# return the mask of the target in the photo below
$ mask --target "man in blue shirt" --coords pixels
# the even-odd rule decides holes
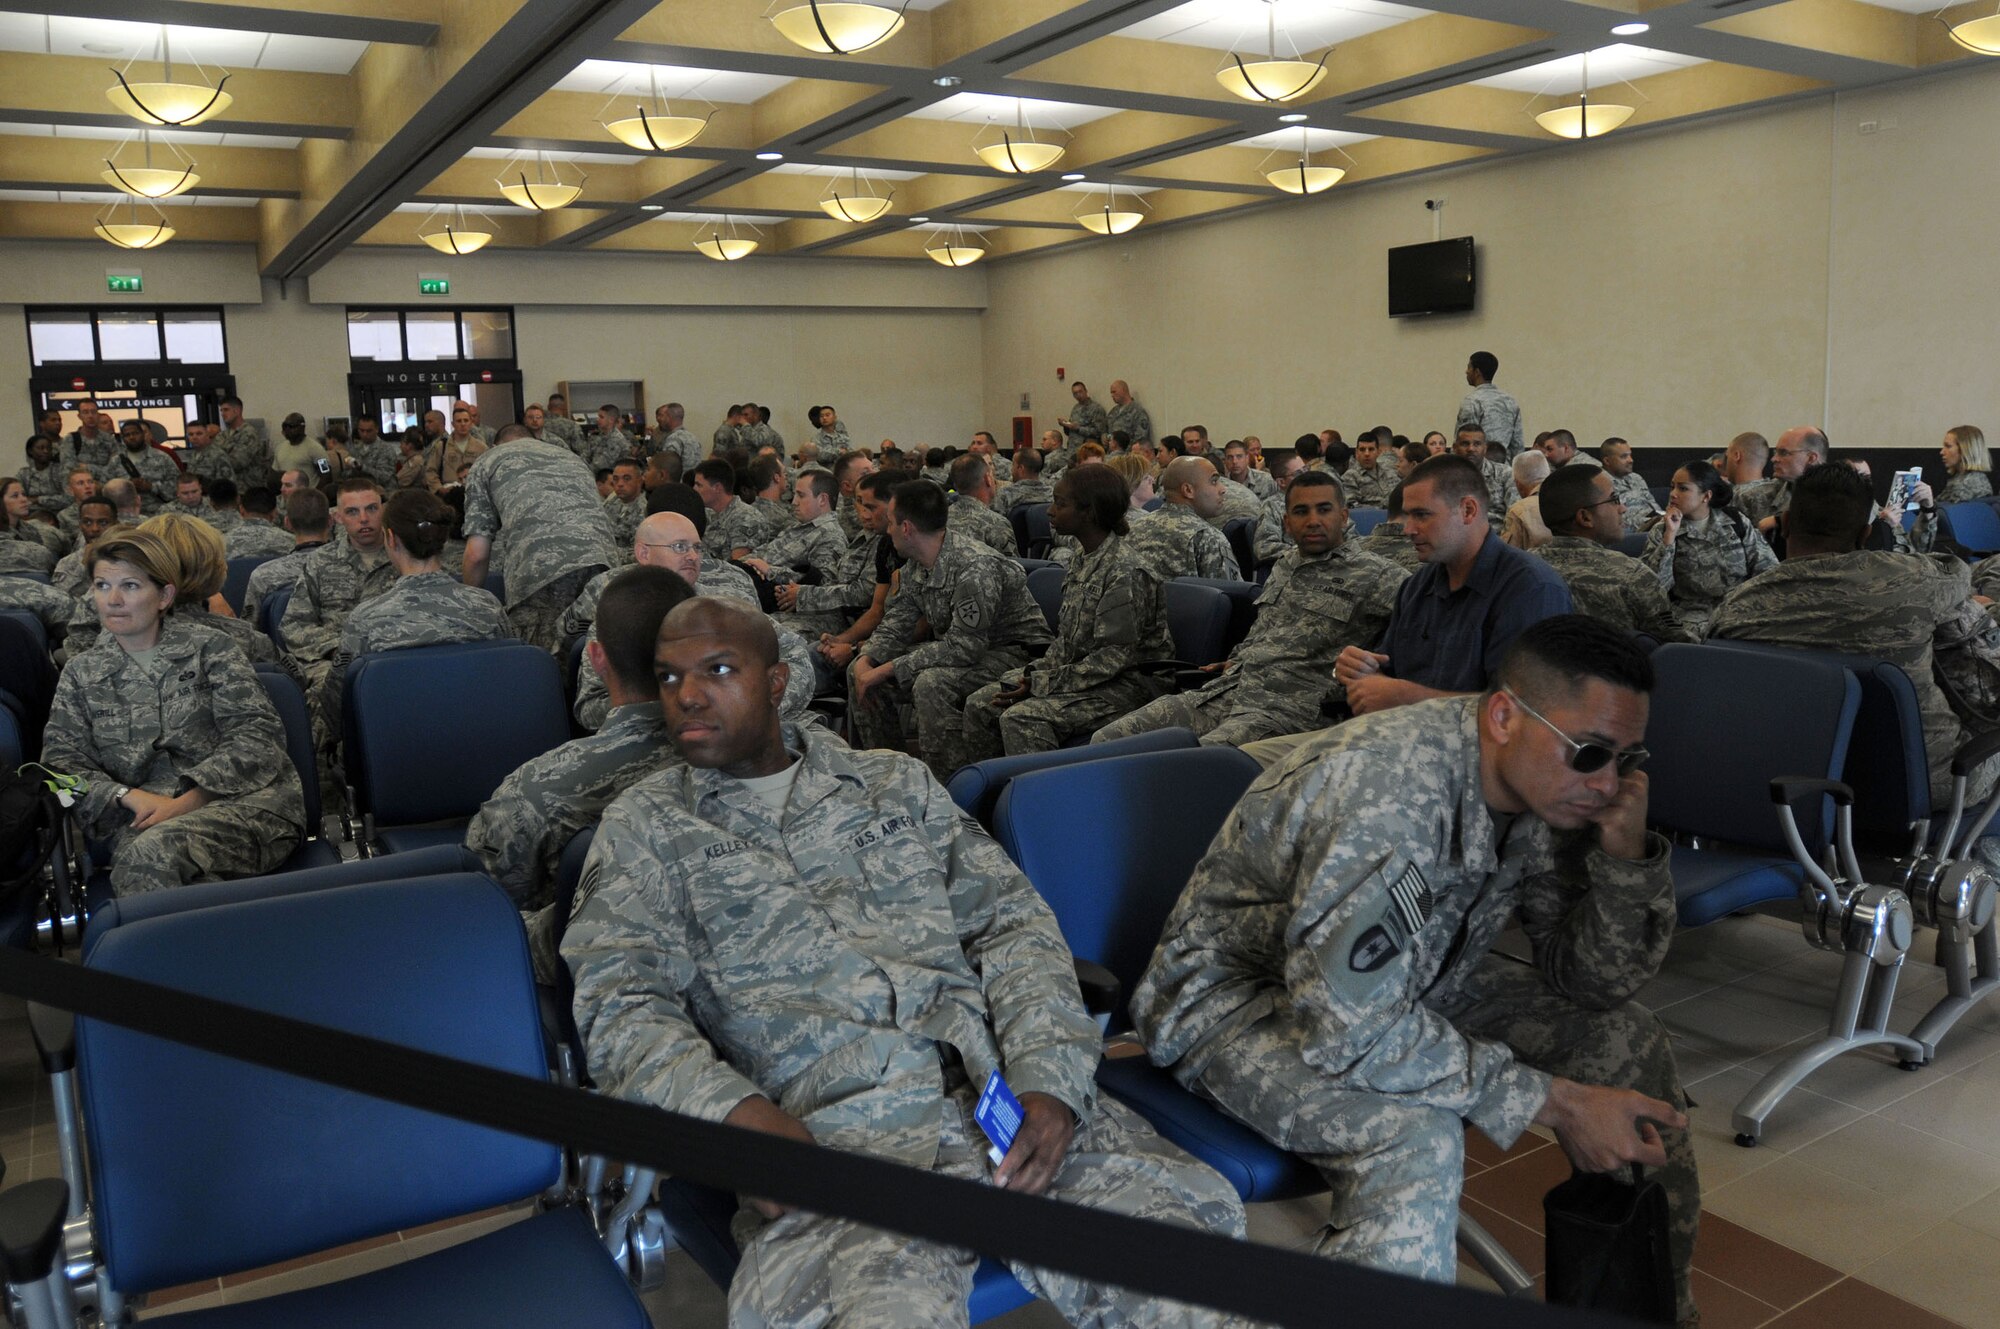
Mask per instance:
[[[1413,469],[1403,485],[1404,528],[1423,565],[1404,582],[1377,651],[1348,646],[1336,660],[1335,674],[1353,714],[1362,715],[1434,697],[1481,692],[1489,686],[1508,647],[1529,624],[1573,610],[1567,585],[1546,562],[1507,545],[1493,532],[1487,518],[1486,486],[1478,466],[1462,458],[1446,455],[1431,458]],[[1246,745],[1244,750],[1269,768],[1309,736],[1290,734]]]

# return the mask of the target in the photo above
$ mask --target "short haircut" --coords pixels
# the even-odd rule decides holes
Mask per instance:
[[[1615,446],[1630,446],[1628,440],[1621,437],[1613,436],[1605,438],[1600,445],[1600,450]]]
[[[1385,508],[1389,519],[1399,519],[1403,514],[1403,503],[1404,485],[1400,482],[1391,489],[1385,504]]]
[[[1795,483],[1785,521],[1786,538],[1794,540],[1801,536],[1819,540],[1858,542],[1870,523],[1874,500],[1871,482],[1849,466],[1822,463],[1809,467]]]
[[[505,425],[498,430],[491,441],[494,446],[532,438],[532,433],[526,425],[517,422]]]
[[[1594,679],[1641,695],[1651,693],[1655,679],[1652,661],[1630,633],[1590,616],[1572,613],[1546,617],[1523,630],[1505,652],[1495,680],[1532,705],[1573,695],[1585,679]]]
[[[1044,470],[1044,463],[1041,453],[1036,448],[1021,448],[1016,451],[1012,460],[1013,469],[1019,476],[1037,476]]]
[[[627,457],[614,463],[611,469],[614,471],[620,468],[629,468],[635,472],[643,474],[645,467],[643,462]]]
[[[838,485],[832,474],[823,470],[812,470],[796,478],[807,481],[813,494],[830,502],[834,501],[838,494]],[[796,489],[796,479],[794,485]]]
[[[600,413],[611,413],[615,419],[623,418],[619,407],[613,404],[607,403],[600,406],[598,409]]]
[[[1132,440],[1127,430],[1113,429],[1110,433],[1110,440],[1113,445],[1119,448],[1129,448],[1132,444]]]
[[[1288,509],[1293,495],[1307,489],[1325,487],[1333,490],[1341,507],[1347,507],[1344,489],[1334,475],[1325,470],[1307,470],[1300,473],[1292,479],[1285,492],[1285,504]]]
[[[890,499],[895,488],[906,482],[901,472],[896,470],[880,470],[863,475],[856,483],[857,494],[864,491],[882,500]]]
[[[1298,436],[1293,445],[1295,454],[1309,463],[1320,458],[1322,454],[1322,444],[1318,435],[1309,433]]]
[[[243,510],[263,516],[270,516],[276,509],[275,496],[269,488],[264,486],[253,486],[241,494],[240,505]]]
[[[734,490],[736,483],[736,475],[734,467],[724,458],[711,457],[697,464],[694,470],[694,477],[730,491]]]
[[[1566,466],[1555,469],[1542,486],[1538,498],[1541,519],[1552,533],[1569,534],[1574,527],[1578,512],[1592,503],[1598,477],[1604,473],[1599,468],[1590,466]],[[1539,454],[1523,453],[1523,457]]]
[[[364,413],[356,417],[354,422],[357,427],[363,421],[375,424],[379,433],[380,424],[380,420],[378,416],[372,413]]]
[[[76,505],[80,516],[84,508],[93,507],[102,507],[108,510],[115,520],[117,513],[117,505],[108,498],[100,495],[82,500]]]
[[[1559,428],[1548,432],[1548,437],[1561,443],[1573,451],[1577,448],[1577,444],[1574,434],[1568,429]]]
[[[925,468],[937,468],[946,466],[951,460],[953,455],[942,447],[933,446],[924,451],[923,455]]]
[[[849,471],[854,467],[870,460],[865,452],[855,450],[842,453],[835,460],[833,472],[837,483],[845,480]]]
[[[1816,428],[1806,428],[1800,440],[1801,445],[1823,461],[1830,456],[1830,442],[1824,431]]]
[[[780,478],[783,473],[783,467],[774,457],[758,457],[748,467],[748,481],[751,491],[760,493]]]
[[[193,472],[184,472],[176,478],[176,489],[192,482],[205,496],[209,490],[208,482],[201,476]],[[112,483],[117,483],[116,479]]]
[[[1240,451],[1248,456],[1248,447],[1241,439],[1234,439],[1228,441],[1224,446],[1223,451],[1225,455],[1233,451]]]
[[[1469,358],[1469,363],[1482,377],[1490,382],[1496,376],[1499,366],[1498,358],[1488,351],[1476,351]]]
[[[633,691],[649,691],[654,687],[656,647],[661,623],[673,608],[695,594],[681,576],[661,566],[633,565],[612,578],[606,586],[597,606],[594,626],[609,669],[623,687]]]
[[[237,487],[234,481],[227,477],[219,477],[205,484],[205,490],[209,498],[219,507],[233,505],[239,497]]]
[[[329,516],[330,506],[325,495],[316,489],[304,489],[285,497],[285,513],[288,525],[294,534],[325,535],[329,529]]]
[[[370,491],[380,497],[382,493],[381,487],[376,480],[365,475],[344,477],[338,484],[336,494],[343,497],[350,492]]]
[[[1410,462],[1413,466],[1418,465],[1429,459],[1430,454],[1427,443],[1421,442],[1405,444],[1400,450],[1401,455],[1404,460]]]
[[[984,455],[969,453],[956,459],[951,463],[948,473],[949,482],[952,489],[959,492],[966,492],[978,485],[989,470],[989,464]]]
[[[935,534],[945,529],[949,506],[944,489],[933,481],[918,479],[898,485],[892,492],[892,501],[897,519],[909,521],[922,534]]]
[[[243,405],[242,399],[238,396],[232,394],[223,396],[218,399],[218,406],[224,405],[233,406],[240,410]]]
[[[1073,503],[1084,512],[1097,529],[1113,535],[1129,534],[1130,491],[1124,478],[1110,465],[1071,468],[1058,482],[1058,487],[1068,485]]]
[[[410,558],[425,560],[437,556],[449,537],[455,514],[449,506],[426,489],[411,488],[400,490],[388,499],[383,509],[382,520],[386,529],[393,533]]]
[[[1455,504],[1468,497],[1476,500],[1482,511],[1486,511],[1490,501],[1481,469],[1467,459],[1448,454],[1431,457],[1416,467],[1405,480],[1405,486],[1427,483],[1432,486],[1438,498],[1448,504]]]
[[[1511,461],[1512,476],[1517,481],[1533,485],[1545,482],[1550,476],[1553,467],[1545,454],[1534,450],[1526,450]]]

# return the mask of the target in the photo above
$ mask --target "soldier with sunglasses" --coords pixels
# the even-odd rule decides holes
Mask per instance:
[[[1645,732],[1653,667],[1625,631],[1567,613],[1528,626],[1514,641],[1484,694],[1413,702],[1326,729],[1251,786],[1191,877],[1130,1006],[1151,1058],[1232,1116],[1323,1171],[1333,1195],[1317,1253],[1435,1281],[1451,1281],[1468,1123],[1504,1150],[1533,1124],[1550,1128],[1578,1171],[1617,1172],[1639,1163],[1667,1192],[1682,1325],[1699,1322],[1687,1285],[1700,1198],[1683,1093],[1665,1030],[1635,998],[1663,961],[1676,916],[1667,842],[1646,828]],[[1532,966],[1488,954],[1497,936],[1518,915],[1535,952]]]

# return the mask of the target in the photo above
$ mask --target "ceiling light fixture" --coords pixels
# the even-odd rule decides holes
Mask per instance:
[[[785,155],[781,152],[768,150],[755,153],[755,160],[769,162],[783,160]]]
[[[633,113],[614,119],[604,119],[605,113],[621,100],[621,93],[615,89],[599,113],[599,123],[619,141],[639,151],[669,153],[692,142],[705,130],[714,113],[712,104],[705,115],[674,115],[669,100],[660,94],[657,69],[648,69],[650,92],[635,103],[627,102]]]
[[[846,192],[842,191],[842,181],[837,177],[831,180],[826,193],[819,199],[819,207],[836,220],[853,224],[872,222],[888,211],[893,197],[893,189],[885,196],[874,193],[873,181],[866,179],[856,167],[847,183],[851,186]]]
[[[1607,102],[1592,103],[1589,96],[1588,51],[1582,57],[1581,93],[1577,104],[1561,106],[1535,114],[1534,119],[1545,130],[1560,137],[1579,140],[1598,138],[1619,128],[1635,113],[1635,108],[1629,105]]]
[[[116,156],[133,141],[128,138],[105,162],[106,169],[99,174],[105,181],[129,195],[150,199],[160,199],[179,195],[199,183],[200,177],[195,173],[193,160],[171,143],[165,144],[171,155],[179,160],[180,166],[157,167],[153,165],[153,142],[151,129],[141,129],[139,139],[143,145],[143,164],[119,166]]]
[[[927,216],[915,216],[910,219],[911,225],[917,225],[926,223],[931,219]]]
[[[693,243],[695,249],[711,259],[724,262],[738,261],[759,249],[760,240],[741,235],[735,218],[727,215],[718,223],[712,223],[707,233],[698,235]],[[761,235],[755,227],[745,227],[754,233]]]
[[[436,251],[451,256],[462,256],[473,253],[487,245],[494,238],[490,219],[480,212],[479,218],[489,229],[480,229],[468,220],[464,206],[437,205],[418,227],[418,238]]]
[[[1290,55],[1280,54],[1276,0],[1265,0],[1267,7],[1267,52],[1246,55],[1232,48],[1215,77],[1228,92],[1246,100],[1271,103],[1291,101],[1305,94],[1322,81],[1326,72],[1325,65],[1332,52],[1331,46],[1316,61],[1305,59],[1288,33],[1283,36]]]
[[[653,204],[640,205],[640,211],[656,213],[664,210],[663,205]]]
[[[934,85],[941,88],[955,88],[961,86],[964,80],[960,76],[943,75],[932,79]]]
[[[850,0],[807,0],[802,5],[780,0],[766,16],[780,34],[798,46],[815,53],[845,55],[865,51],[888,40],[904,27],[904,7]]]
[[[1136,194],[1127,195],[1127,200],[1138,207],[1121,207],[1116,185],[1107,185],[1103,205],[1094,209],[1086,209],[1074,214],[1074,219],[1086,229],[1102,235],[1119,235],[1134,229],[1144,218],[1144,210],[1148,205]]]
[[[987,251],[976,235],[968,237],[959,225],[951,225],[938,229],[925,248],[926,255],[942,266],[957,268],[970,266],[986,256]]]
[[[1946,9],[1941,9],[1936,16],[1946,27],[1953,41],[1967,50],[1984,55],[2000,55],[2000,12],[1966,19],[1954,24],[1945,19]]]
[[[224,90],[229,76],[223,73],[211,88],[204,82],[180,82],[174,80],[174,64],[167,31],[162,25],[158,45],[164,74],[159,81],[128,82],[126,75],[138,58],[136,54],[123,69],[113,69],[116,86],[106,89],[106,96],[117,110],[148,125],[182,127],[198,124],[224,112],[233,102],[233,96]],[[206,72],[198,61],[189,59],[198,77],[206,78]]]
[[[1313,164],[1307,130],[1300,127],[1300,145],[1296,159],[1274,167],[1270,165],[1272,153],[1259,166],[1261,176],[1273,186],[1295,195],[1311,195],[1330,189],[1347,175],[1347,168]]]
[[[1609,30],[1613,35],[1624,36],[1631,36],[1642,35],[1650,30],[1650,24],[1643,22],[1625,22],[1614,26]]]
[[[587,175],[572,163],[565,162],[541,150],[511,159],[495,182],[504,198],[516,206],[530,211],[547,212],[567,206],[580,197]],[[573,184],[565,172],[565,168],[576,177]]]
[[[1086,179],[1085,173],[1079,172],[1070,172],[1062,175],[1061,179],[1066,182],[1080,182]]]
[[[150,200],[143,203],[153,220],[142,220],[139,211],[141,200],[128,197],[124,204],[125,221],[117,220],[120,203],[108,204],[94,219],[93,230],[98,237],[120,248],[136,250],[155,248],[171,240],[177,231],[166,222],[165,216]]]
[[[974,151],[989,167],[1009,174],[1025,174],[1047,169],[1064,155],[1065,145],[1057,142],[1040,140],[1027,118],[1024,101],[1016,98],[1016,125],[1011,129],[989,123],[974,140]],[[997,133],[997,139],[984,142],[990,132]]]

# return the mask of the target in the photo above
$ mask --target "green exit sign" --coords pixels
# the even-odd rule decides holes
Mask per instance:
[[[450,283],[448,279],[440,277],[427,277],[419,279],[420,295],[431,296],[441,296],[450,294]]]
[[[136,272],[107,272],[107,291],[113,293],[142,293],[143,287],[141,273]]]

